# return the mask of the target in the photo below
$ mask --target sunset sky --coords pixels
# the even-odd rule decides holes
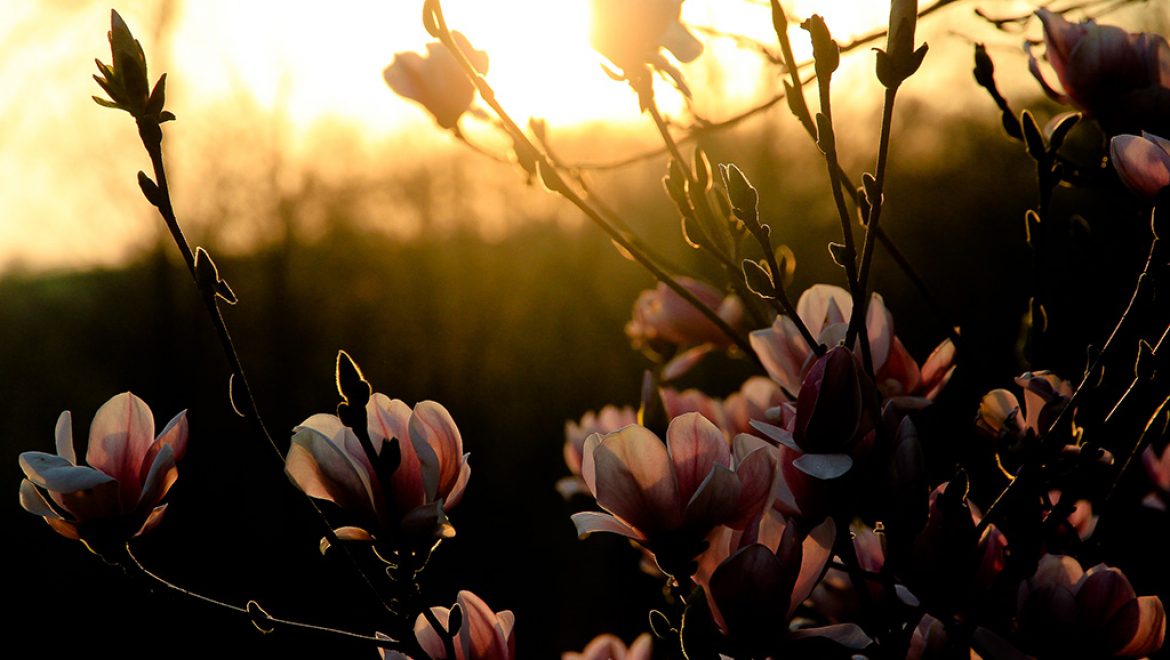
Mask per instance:
[[[260,136],[272,131],[288,159],[320,160],[318,139],[323,125],[347,126],[359,137],[357,148],[421,156],[460,148],[417,106],[389,92],[380,73],[398,51],[423,50],[428,39],[420,23],[420,2],[333,0],[323,12],[320,3],[246,3],[218,0],[158,2],[130,0],[117,7],[145,48],[152,78],[168,71],[168,105],[180,119],[167,127],[167,145],[176,180],[183,182],[185,162],[218,138],[226,142],[224,123],[244,124]],[[92,79],[94,56],[108,61],[108,5],[57,1],[11,5],[0,31],[0,79],[9,93],[0,98],[5,124],[0,130],[0,180],[5,215],[0,221],[0,267],[66,267],[115,261],[150,239],[156,229],[142,225],[151,214],[137,193],[133,174],[147,165],[129,117],[97,106],[88,97],[101,92]],[[570,129],[589,121],[607,121],[653,137],[628,87],[606,78],[588,44],[588,0],[447,0],[448,21],[491,57],[489,78],[507,107],[518,117],[543,116],[552,126]],[[977,95],[968,78],[971,40],[989,38],[999,57],[1017,71],[1004,73],[1009,93],[1024,88],[1022,35],[996,34],[970,16],[972,7],[986,5],[997,15],[1011,15],[1027,8],[1020,2],[959,3],[932,17],[920,32],[933,48],[922,73],[910,87],[912,93],[927,93],[942,110],[962,112]],[[724,39],[704,38],[708,52],[683,70],[697,88],[697,109],[716,120],[748,107],[775,89],[775,82],[762,75],[757,56]],[[719,26],[774,46],[768,3],[761,0],[687,0],[682,18],[694,26]],[[886,20],[887,4],[867,1],[801,0],[785,3],[795,20],[821,12],[840,42],[873,29]],[[836,98],[845,111],[869,107],[872,57],[860,51],[845,61]],[[665,88],[660,100],[668,114],[682,107],[678,95]],[[793,31],[798,57],[807,52],[800,30]],[[934,94],[963,81],[963,93]]]

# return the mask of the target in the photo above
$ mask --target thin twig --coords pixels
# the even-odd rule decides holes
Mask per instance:
[[[233,613],[244,615],[255,623],[253,612],[249,608],[232,604],[180,586],[160,576],[146,567],[134,553],[130,543],[125,546],[127,556],[139,573],[171,591]],[[368,642],[387,649],[405,649],[404,645],[396,640],[371,636],[344,630],[271,616],[267,612],[263,612],[262,622],[276,626],[310,631],[358,641]]]

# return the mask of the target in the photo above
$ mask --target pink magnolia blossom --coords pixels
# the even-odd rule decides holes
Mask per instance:
[[[673,357],[663,370],[663,378],[670,380],[683,374],[708,352],[729,347],[731,340],[709,319],[664,283],[659,283],[656,288],[642,291],[634,304],[631,319],[626,325],[625,332],[635,347],[660,354],[669,354],[679,349],[685,349]],[[743,304],[737,297],[730,295],[725,297],[715,288],[705,283],[681,276],[677,281],[704,305],[733,327],[742,324],[744,316]]]
[[[662,66],[667,64],[658,50],[664,47],[682,62],[692,61],[702,53],[702,44],[679,22],[682,0],[591,0],[592,16],[590,39],[593,47],[621,69],[626,71],[645,63]]]
[[[168,505],[160,503],[177,478],[177,463],[186,451],[188,428],[185,410],[176,415],[156,437],[152,412],[140,398],[128,392],[112,397],[96,413],[90,429],[86,459],[89,465],[78,465],[73,441],[71,412],[61,413],[56,426],[56,455],[37,451],[21,453],[19,461],[26,477],[20,485],[20,503],[28,512],[42,516],[55,531],[68,538],[83,541],[96,553],[153,529],[160,521]]]
[[[1137,596],[1129,581],[1119,569],[1099,564],[1085,571],[1073,557],[1049,554],[1041,558],[1035,574],[1020,585],[1018,595],[1018,617],[1022,637],[1037,647],[1067,657],[1121,657],[1142,657],[1158,651],[1162,646],[1165,634],[1165,615],[1162,602],[1155,596]]]
[[[1035,58],[1030,55],[1030,69],[1048,95],[1059,102],[1072,104],[1099,120],[1108,134],[1170,128],[1167,117],[1170,112],[1170,47],[1165,38],[1151,33],[1129,34],[1120,27],[1099,25],[1092,21],[1073,23],[1045,8],[1036,12],[1043,25],[1047,58],[1064,91],[1055,90],[1044,77]]]
[[[355,434],[333,414],[314,414],[295,429],[284,470],[295,485],[311,497],[331,501],[361,520],[361,527],[348,527],[338,531],[339,537],[367,539],[378,530],[402,528],[408,532],[428,533],[441,527],[445,513],[460,501],[470,476],[469,456],[463,453],[461,435],[449,413],[442,405],[432,401],[422,401],[412,409],[402,401],[375,392],[367,405],[368,432],[375,451],[380,456],[389,441],[397,438],[401,459],[388,484],[382,483]]]
[[[777,384],[769,378],[756,376],[747,379],[738,391],[721,400],[707,395],[695,388],[679,391],[668,387],[660,390],[667,418],[671,419],[689,412],[698,412],[718,426],[724,433],[729,442],[737,435],[743,433],[756,434],[751,422],[760,422],[768,420],[768,412],[774,410],[787,400]]]
[[[640,426],[629,426],[615,433],[591,436],[586,442],[582,474],[592,494],[607,513],[583,512],[571,516],[581,536],[596,532],[612,532],[631,538],[655,553],[665,572],[679,571],[700,550],[702,541],[718,524],[741,528],[762,508],[773,486],[774,456],[761,440],[747,436],[737,436],[733,453],[719,428],[698,413],[689,413],[673,419],[668,428],[666,445],[652,432]]]
[[[567,652],[562,655],[562,660],[650,660],[652,652],[652,639],[650,633],[642,633],[628,648],[617,636],[610,634],[602,634],[590,641],[582,652]]]
[[[1170,140],[1143,131],[1141,136],[1127,134],[1114,136],[1110,143],[1110,158],[1122,182],[1134,193],[1148,200],[1153,200],[1161,190],[1170,184]]]
[[[418,103],[431,113],[442,128],[449,129],[455,128],[459,119],[470,107],[475,94],[475,87],[466,77],[455,56],[444,44],[434,42],[427,45],[426,55],[410,52],[397,53],[393,61],[383,72],[384,80],[394,92]],[[460,32],[451,32],[455,42],[479,73],[486,73],[488,69],[488,58],[486,53],[474,49]]]
[[[579,493],[588,493],[588,488],[580,477],[585,440],[594,433],[606,434],[614,432],[637,422],[637,414],[631,406],[618,407],[609,404],[596,413],[589,411],[585,413],[579,422],[570,420],[565,423],[565,440],[563,452],[565,462],[573,476],[558,480],[557,489],[563,497],[568,498]]]
[[[867,310],[866,327],[878,387],[884,396],[892,397],[909,406],[918,407],[935,398],[949,380],[954,370],[955,347],[950,339],[944,340],[932,353],[921,367],[909,354],[894,333],[893,318],[880,295],[873,293]],[[791,394],[798,391],[811,364],[813,354],[792,320],[785,316],[778,316],[771,327],[750,333],[750,343],[771,377]],[[817,284],[805,291],[798,300],[797,314],[812,334],[821,343],[831,347],[843,342],[853,307],[851,295],[842,288],[824,284]]]
[[[459,630],[454,632],[453,641],[455,659],[448,658],[442,639],[422,614],[418,616],[414,628],[415,637],[425,653],[434,660],[511,660],[516,657],[514,629],[515,617],[510,610],[495,612],[478,596],[468,590],[460,590],[457,595],[457,604],[462,612],[462,622]],[[451,608],[434,607],[430,610],[445,629],[449,626]],[[407,660],[408,656],[396,651],[381,653],[388,660]]]

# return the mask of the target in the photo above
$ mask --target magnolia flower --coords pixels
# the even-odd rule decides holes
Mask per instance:
[[[807,636],[826,637],[854,649],[864,648],[870,641],[855,625],[829,626],[790,633],[786,623],[800,604],[809,596],[826,571],[836,536],[836,525],[830,517],[805,536],[775,511],[767,510],[742,533],[724,527],[713,534],[709,550],[702,555],[695,581],[704,588],[714,621],[720,630],[762,657],[778,646],[786,637]]]
[[[90,466],[78,465],[73,441],[71,412],[61,413],[56,426],[56,454],[24,451],[18,460],[26,477],[20,485],[20,504],[31,513],[42,516],[55,531],[68,538],[82,541],[97,552],[153,529],[160,521],[168,505],[160,503],[177,478],[176,462],[185,454],[188,430],[185,410],[175,416],[156,438],[154,431],[154,418],[148,406],[140,398],[128,392],[113,397],[98,410],[91,424],[86,459]]]
[[[950,339],[944,340],[932,353],[920,368],[895,335],[893,318],[880,295],[873,293],[866,314],[866,328],[878,388],[884,396],[897,398],[901,404],[918,407],[935,398],[949,380],[954,370],[954,346]],[[797,392],[811,363],[813,353],[790,318],[778,315],[771,328],[751,332],[750,343],[772,378],[790,393]],[[797,314],[818,342],[832,347],[844,341],[853,307],[851,295],[842,288],[824,284],[817,284],[805,291],[798,300]]]
[[[667,48],[679,61],[690,62],[702,53],[702,45],[679,21],[682,0],[591,0],[592,20],[590,36],[592,46],[622,70],[629,70],[644,63],[660,66],[666,64],[658,48]]]
[[[569,421],[565,422],[565,440],[563,452],[565,462],[573,476],[560,479],[557,483],[557,490],[563,497],[568,498],[579,493],[588,493],[587,487],[580,477],[585,440],[594,433],[606,434],[617,431],[624,427],[637,423],[637,415],[632,407],[626,406],[620,408],[608,404],[596,413],[592,411],[586,412],[579,422]]]
[[[1162,602],[1155,596],[1137,596],[1129,581],[1119,569],[1099,564],[1085,571],[1073,557],[1049,554],[1040,559],[1036,573],[1020,585],[1018,595],[1018,618],[1022,637],[1057,657],[1143,657],[1160,650],[1165,636],[1165,615]]]
[[[766,377],[755,376],[746,380],[739,390],[724,399],[710,397],[697,389],[691,388],[680,392],[672,388],[662,388],[660,391],[667,418],[671,419],[689,412],[698,412],[718,426],[724,433],[729,442],[737,435],[744,433],[755,433],[752,423],[768,420],[768,413],[788,400],[775,382]]]
[[[1170,127],[1170,49],[1165,38],[1152,33],[1130,34],[1116,26],[1101,26],[1090,20],[1073,24],[1052,11],[1041,9],[1036,12],[1043,25],[1047,59],[1063,88],[1063,93],[1054,89],[1041,74],[1036,58],[1029,53],[1030,70],[1048,95],[1059,102],[1072,104],[1098,119],[1108,134],[1147,129],[1157,132]]]
[[[294,484],[311,497],[332,501],[359,520],[361,527],[347,527],[336,531],[341,538],[369,540],[375,531],[401,529],[408,534],[424,536],[434,533],[446,536],[454,533],[445,523],[444,513],[454,507],[461,498],[470,476],[469,456],[463,453],[461,436],[447,409],[434,401],[424,401],[411,408],[399,400],[375,392],[367,405],[368,433],[375,452],[380,456],[389,441],[397,440],[401,458],[388,483],[382,483],[356,435],[334,415],[314,414],[295,429],[284,470]]]
[[[633,306],[632,317],[624,329],[635,347],[661,354],[668,353],[679,348],[689,348],[673,358],[663,369],[663,377],[668,380],[681,376],[704,355],[712,350],[729,347],[731,340],[721,329],[666,284],[660,282],[655,289],[642,291]],[[741,325],[744,315],[743,303],[736,297],[731,295],[725,297],[715,288],[702,282],[681,276],[677,282],[692,293],[703,304],[731,326]]]
[[[462,590],[457,593],[456,605],[460,608],[462,615],[460,628],[455,633],[453,639],[455,659],[448,658],[442,639],[422,614],[418,616],[414,628],[415,637],[423,650],[433,660],[512,660],[516,655],[513,630],[515,621],[513,613],[507,610],[496,613],[491,610],[484,601],[470,591]],[[442,626],[448,628],[452,608],[434,607],[430,610]],[[392,651],[382,655],[388,660],[403,660],[409,658],[400,652]]]
[[[1142,135],[1120,135],[1113,137],[1110,143],[1110,159],[1122,182],[1134,193],[1149,200],[1153,200],[1162,189],[1170,184],[1170,140],[1143,131]]]
[[[427,44],[426,56],[411,52],[397,53],[391,63],[383,72],[384,79],[394,92],[418,103],[431,113],[442,128],[449,129],[455,128],[461,115],[469,109],[475,94],[475,87],[466,77],[456,58],[445,45],[437,42]],[[488,71],[488,58],[486,53],[474,49],[464,35],[456,31],[451,33],[455,43],[481,75]]]
[[[771,489],[774,473],[774,456],[763,441],[746,435],[737,437],[732,451],[717,426],[695,412],[672,419],[668,428],[666,445],[652,432],[640,426],[629,426],[615,433],[590,436],[585,445],[582,476],[600,506],[609,513],[583,512],[571,516],[581,536],[596,532],[612,532],[631,538],[656,554],[659,565],[669,574],[686,569],[686,564],[701,551],[704,538],[719,524],[741,529],[762,508]]]
[[[652,639],[650,633],[643,633],[628,647],[617,637],[611,634],[602,634],[590,641],[581,653],[569,652],[562,654],[562,660],[650,660],[652,649]]]

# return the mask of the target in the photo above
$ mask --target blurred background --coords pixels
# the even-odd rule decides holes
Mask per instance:
[[[208,248],[241,301],[225,312],[266,421],[283,447],[294,424],[337,405],[332,370],[338,348],[351,352],[377,390],[406,401],[437,400],[452,411],[474,466],[467,496],[452,516],[459,537],[441,547],[423,581],[434,604],[450,605],[458,589],[472,589],[495,609],[516,611],[518,646],[525,657],[552,657],[608,630],[628,641],[647,628],[646,611],[659,602],[661,584],[637,571],[637,552],[617,538],[576,539],[568,504],[558,496],[564,422],[609,403],[636,405],[644,359],[622,333],[636,294],[654,282],[573,209],[528,180],[521,168],[472,152],[385,86],[380,73],[398,51],[425,49],[417,2],[248,3],[129,0],[117,8],[146,49],[151,78],[168,71],[168,106],[179,118],[163,128],[175,206],[192,244]],[[319,555],[320,521],[283,474],[278,458],[228,403],[228,369],[195,291],[161,222],[137,190],[135,172],[150,167],[129,116],[94,105],[93,57],[108,61],[109,6],[60,1],[9,2],[0,34],[0,112],[0,464],[8,466],[10,497],[2,510],[10,544],[2,585],[17,613],[5,627],[30,637],[48,658],[95,650],[127,657],[202,657],[216,652],[373,657],[370,648],[283,630],[263,636],[246,621],[130,579],[19,508],[17,454],[52,450],[52,428],[61,410],[73,411],[76,438],[84,438],[94,411],[110,396],[130,389],[151,404],[158,425],[187,408],[192,436],[165,520],[138,548],[144,562],[174,582],[236,604],[255,598],[270,614],[370,633],[379,627],[374,604],[340,557]],[[932,51],[900,100],[883,225],[924,279],[946,316],[935,314],[879,248],[873,281],[897,319],[899,336],[920,361],[952,325],[961,326],[965,351],[957,376],[937,406],[922,415],[929,462],[940,481],[960,462],[991,474],[992,459],[971,425],[980,396],[1026,369],[1016,348],[1032,274],[1022,218],[1035,201],[1034,167],[1021,146],[1004,136],[993,103],[971,78],[973,42],[987,42],[1008,100],[1047,119],[1059,112],[1026,74],[1025,39],[1041,36],[1034,20],[1023,30],[996,30],[973,9],[1001,18],[1028,14],[1028,2],[956,2],[919,25]],[[450,2],[448,20],[491,56],[489,79],[516,116],[545,118],[552,144],[566,163],[605,165],[656,148],[654,130],[625,86],[606,77],[588,46],[588,2]],[[1147,247],[1142,219],[1114,180],[1093,191],[1058,190],[1053,211],[1054,257],[1040,264],[1054,334],[1039,365],[1073,379],[1083,367],[1086,344],[1101,342],[1124,304]],[[819,154],[782,103],[698,140],[714,162],[736,162],[760,190],[762,216],[798,257],[792,296],[816,282],[843,283],[825,248],[839,233]],[[778,70],[763,66],[753,45],[698,29],[708,25],[773,44],[767,2],[688,0],[683,15],[708,46],[705,55],[682,69],[696,92],[693,113],[713,122],[733,117],[782,90]],[[689,274],[714,276],[714,269],[680,241],[677,217],[660,189],[665,157],[654,156],[623,167],[590,170],[596,189],[631,225]],[[835,85],[839,140],[849,172],[872,169],[879,117],[871,54],[865,46],[847,57]],[[840,42],[869,33],[885,20],[885,3],[806,0],[785,5],[795,19],[822,12]],[[687,379],[722,397],[753,372],[745,361],[715,356]],[[1149,2],[1108,17],[1131,30],[1167,31],[1167,7]],[[507,161],[510,147],[486,121],[464,118],[467,137]],[[666,112],[686,122],[684,103],[668,86],[659,93]],[[986,503],[1002,484],[975,481],[972,497]],[[1165,592],[1165,569],[1155,568],[1151,578]]]

